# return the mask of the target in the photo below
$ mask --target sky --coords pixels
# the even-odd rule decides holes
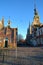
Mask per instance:
[[[5,22],[4,23],[6,27],[8,24],[8,20],[10,16],[11,23],[11,27],[14,28],[16,28],[17,26],[18,30],[18,34],[24,35],[23,36],[24,40],[26,38],[27,30],[28,26],[29,28],[29,20],[31,25],[32,24],[34,15],[34,0],[0,0],[0,21],[4,15],[4,18]],[[35,1],[36,3],[36,7],[38,11],[38,13],[40,17],[40,22],[43,23],[43,0],[37,0]]]

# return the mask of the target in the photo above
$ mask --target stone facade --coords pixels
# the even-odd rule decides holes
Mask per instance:
[[[35,46],[39,44],[39,45],[42,44],[43,44],[43,35],[41,32],[41,36],[40,33],[40,29],[41,29],[43,28],[43,24],[41,23],[40,22],[40,18],[38,14],[36,7],[34,10],[34,16],[33,21],[31,25],[29,25],[29,27],[27,31],[27,34],[26,38],[28,43],[30,42],[28,41],[33,42],[31,43]],[[41,31],[42,32],[43,31],[42,29]],[[38,36],[38,34],[39,34],[39,35]]]

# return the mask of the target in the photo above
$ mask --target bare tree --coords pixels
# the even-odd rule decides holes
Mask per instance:
[[[18,41],[23,40],[23,37],[20,33],[18,36]]]

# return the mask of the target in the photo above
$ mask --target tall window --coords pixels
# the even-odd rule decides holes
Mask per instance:
[[[2,37],[0,37],[0,42],[2,42]]]

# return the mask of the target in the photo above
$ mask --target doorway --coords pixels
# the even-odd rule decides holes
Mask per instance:
[[[5,47],[8,47],[8,38],[6,38],[5,41]]]

